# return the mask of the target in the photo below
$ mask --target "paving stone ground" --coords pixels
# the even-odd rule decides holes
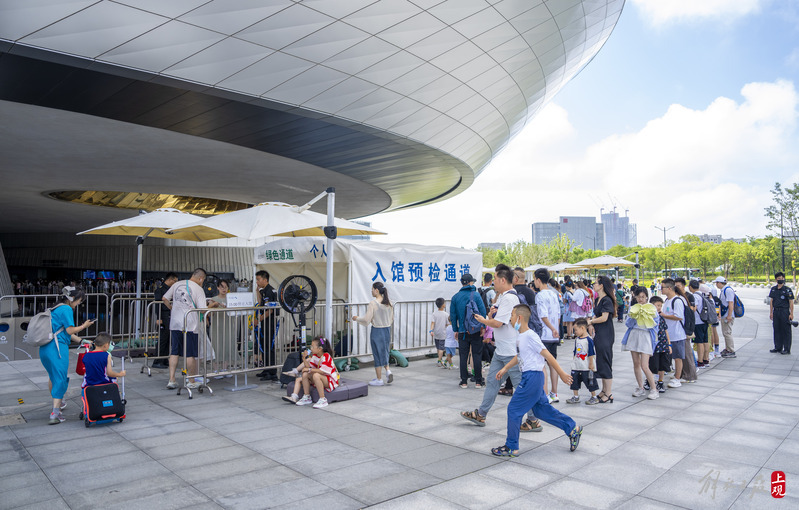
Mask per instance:
[[[649,401],[631,397],[634,384],[629,354],[620,352],[621,328],[617,328],[614,363],[614,404],[594,406],[556,404],[585,428],[578,451],[571,453],[562,431],[546,425],[542,433],[522,434],[520,457],[505,460],[490,455],[490,448],[504,444],[507,397],[499,396],[483,429],[459,418],[459,411],[474,409],[482,399],[482,390],[459,388],[457,371],[438,370],[433,359],[412,360],[408,368],[395,368],[395,382],[388,387],[370,388],[369,397],[333,404],[324,410],[289,405],[279,399],[283,392],[276,383],[260,383],[257,389],[235,392],[224,391],[231,379],[213,381],[214,394],[197,394],[190,400],[165,389],[165,372],[155,370],[151,378],[139,373],[139,365],[128,366],[126,422],[87,429],[79,419],[78,381],[71,381],[65,423],[48,427],[47,375],[38,361],[0,363],[0,508],[142,508],[146,509],[265,508],[475,508],[799,508],[799,367],[796,356],[771,355],[771,325],[762,299],[766,290],[741,289],[748,314],[735,322],[738,358],[714,362],[712,368],[700,371],[700,382],[667,391],[659,400]],[[781,500],[770,497],[770,478],[775,469],[787,473],[787,496]],[[368,366],[345,374],[345,378],[368,380],[375,374]],[[568,341],[558,351],[568,368],[571,348]],[[560,397],[571,393],[561,384]]]

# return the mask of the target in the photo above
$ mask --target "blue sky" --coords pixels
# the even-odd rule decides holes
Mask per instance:
[[[422,208],[370,217],[374,226],[390,232],[382,241],[476,247],[479,242],[531,240],[531,222],[556,221],[559,215],[598,215],[600,204],[609,207],[612,200],[629,209],[632,221],[638,224],[639,242],[646,246],[662,242],[662,235],[654,226],[672,226],[670,240],[685,234],[719,233],[727,237],[761,236],[766,234],[763,208],[770,204],[770,190],[776,180],[787,184],[799,181],[799,93],[799,2],[791,0],[628,0],[614,33],[593,61],[577,75],[508,147],[487,166],[470,189],[447,201]]]

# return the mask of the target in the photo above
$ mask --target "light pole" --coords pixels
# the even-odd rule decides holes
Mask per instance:
[[[781,248],[782,264],[781,271],[784,272],[785,270],[785,262],[784,243],[783,220],[783,207],[781,203],[781,207],[780,211],[781,213],[780,219],[781,218],[780,224],[781,236]]]
[[[671,229],[676,228],[674,226],[666,228],[667,227],[659,227],[655,226],[656,229],[664,231],[663,232],[663,236],[664,240],[663,244],[664,250],[664,277],[665,277],[667,269],[666,254],[666,242],[667,244],[666,236],[666,232]]]

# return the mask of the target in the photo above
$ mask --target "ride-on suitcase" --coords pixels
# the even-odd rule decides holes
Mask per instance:
[[[115,383],[110,383],[82,388],[82,411],[78,417],[84,420],[85,425],[88,429],[92,424],[109,423],[115,421],[122,422],[126,416],[125,411],[126,401],[124,397],[124,377],[122,378],[122,389],[121,396],[119,386]],[[124,370],[124,357],[122,358],[122,370]]]

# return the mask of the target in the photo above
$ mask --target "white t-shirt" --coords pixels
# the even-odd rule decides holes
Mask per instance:
[[[540,338],[533,330],[529,329],[523,333],[520,333],[517,338],[516,345],[519,367],[522,372],[537,371],[542,371],[546,363],[545,359],[540,353],[546,349]]]
[[[495,353],[501,356],[511,357],[516,355],[516,342],[518,334],[510,322],[513,307],[519,304],[518,296],[507,291],[498,296],[497,303],[498,310],[493,318],[503,324],[500,328],[494,328],[494,338],[496,349]]]
[[[685,316],[685,307],[684,298],[677,296],[673,298],[665,300],[663,307],[663,312],[667,315],[673,315],[679,317],[680,320],[666,319],[666,321],[669,337],[671,341],[676,341],[685,340],[687,337],[682,324]]]
[[[482,287],[482,289],[486,289],[485,293],[489,306],[493,303],[493,301],[496,296],[496,292],[493,287],[493,286],[489,287]]]
[[[575,346],[573,351],[572,370],[577,371],[585,371],[589,370],[590,362],[589,358],[596,355],[593,339],[589,336],[582,338],[579,337],[575,339]]]
[[[456,348],[459,346],[459,342],[455,338],[453,329],[451,325],[447,325],[446,329],[445,344],[445,348]]]
[[[449,319],[449,314],[446,312],[441,310],[437,310],[432,314],[433,324],[433,333],[434,339],[439,340],[445,339],[446,335],[446,329],[447,323]]]
[[[697,325],[704,324],[700,317],[700,312],[703,310],[704,304],[702,295],[700,291],[695,292],[691,292],[694,296],[696,310],[694,311],[695,317],[695,322]]]
[[[207,302],[204,291],[199,285],[192,281],[186,280],[177,282],[170,287],[163,297],[171,302],[172,306],[171,311],[170,330],[179,331],[184,331],[184,319],[186,327],[185,331],[199,333],[199,312],[188,314],[189,310],[197,308],[206,308]]]
[[[734,307],[735,291],[729,286],[719,289],[719,299],[721,303],[721,306],[725,308],[727,313],[730,313],[729,307],[730,308]],[[728,304],[733,301],[733,305]],[[726,317],[726,313],[724,316]]]
[[[558,295],[553,289],[545,289],[536,294],[536,304],[539,317],[542,319],[546,317],[552,326],[557,329],[559,327],[560,311],[560,307],[558,299]],[[542,342],[547,343],[560,342],[553,335],[552,331],[544,324],[541,338]]]

